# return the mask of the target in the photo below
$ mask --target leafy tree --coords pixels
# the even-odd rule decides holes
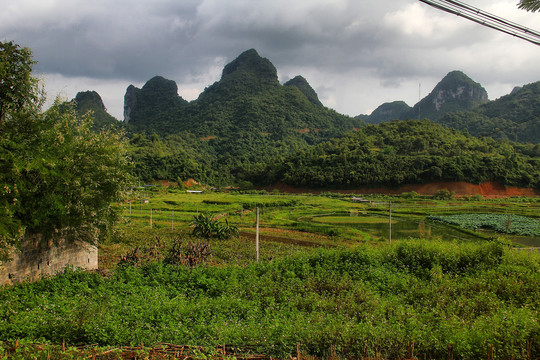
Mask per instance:
[[[534,12],[540,10],[540,0],[521,0],[518,6],[521,9]]]
[[[129,165],[121,134],[109,131],[91,132],[93,121],[89,116],[78,116],[72,104],[63,104],[58,98],[48,111],[42,111],[43,97],[21,92],[17,99],[12,101],[10,97],[4,98],[4,117],[0,125],[0,260],[5,260],[10,247],[16,244],[24,236],[40,235],[44,239],[63,237],[68,240],[79,239],[92,242],[105,233],[119,216],[118,211],[110,203],[119,199],[129,180]],[[2,83],[9,79],[18,79],[29,84],[38,84],[35,78],[19,78],[8,72]],[[26,58],[20,58],[20,52],[14,55],[16,60],[24,64],[32,63],[30,51],[25,51]],[[23,89],[32,93],[33,87],[14,83],[12,88]]]
[[[39,98],[39,93],[37,90],[37,80],[31,76],[32,67],[35,62],[31,57],[31,50],[27,48],[22,48],[18,45],[11,42],[0,42],[0,123],[2,123],[5,117],[11,112],[19,110],[24,106],[35,104]]]

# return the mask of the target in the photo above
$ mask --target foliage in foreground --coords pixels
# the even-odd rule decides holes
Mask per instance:
[[[332,347],[339,355],[356,357],[379,356],[392,359],[405,357],[408,344],[415,342],[415,356],[444,360],[451,344],[458,359],[483,359],[488,345],[492,345],[496,358],[525,358],[540,354],[540,326],[538,312],[540,301],[539,258],[537,254],[515,252],[498,243],[482,244],[433,243],[411,241],[384,248],[360,248],[353,250],[318,250],[269,263],[253,264],[246,267],[195,267],[191,269],[157,263],[136,267],[120,267],[107,279],[98,274],[67,270],[59,276],[33,283],[4,288],[0,294],[0,340],[21,339],[61,343],[63,338],[69,343],[120,345],[164,342],[210,346],[223,344],[254,345],[255,352],[284,357],[294,352],[296,343],[300,341],[307,354],[328,356]]]
[[[104,235],[119,218],[119,210],[111,205],[120,199],[130,177],[125,145],[121,134],[110,131],[93,132],[91,115],[79,116],[72,105],[62,105],[58,98],[48,111],[41,111],[45,98],[39,89],[38,80],[32,76],[31,50],[13,44],[0,42],[0,261],[7,259],[12,247],[24,236],[40,235],[44,238],[59,237],[96,242],[98,235]]]

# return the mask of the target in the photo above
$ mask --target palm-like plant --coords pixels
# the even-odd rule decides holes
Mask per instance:
[[[521,0],[518,5],[518,8],[533,12],[538,11],[540,10],[540,0]]]
[[[239,236],[239,232],[237,226],[233,224],[229,224],[227,219],[223,224],[208,215],[200,213],[202,214],[195,215],[192,221],[193,228],[192,235],[209,239],[210,238],[216,238],[221,240],[225,240],[230,238]]]

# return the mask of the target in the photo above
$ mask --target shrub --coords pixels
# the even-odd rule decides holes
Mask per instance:
[[[451,192],[447,189],[440,189],[433,195],[433,199],[442,200],[449,200],[453,199],[454,193],[455,192]]]
[[[209,239],[212,238],[216,238],[221,240],[225,240],[230,238],[239,236],[239,232],[237,226],[233,224],[229,224],[227,219],[224,223],[221,223],[217,220],[212,219],[209,215],[203,214],[194,215],[194,219],[191,224],[195,226],[192,233],[193,235]]]
[[[174,242],[167,255],[164,260],[164,263],[174,265],[178,265],[192,267],[205,262],[208,258],[212,256],[212,252],[209,244],[201,241],[193,242],[195,241],[189,241],[184,243],[183,239],[179,238],[174,241]]]
[[[414,191],[410,191],[412,192],[405,192],[400,195],[402,198],[409,199],[415,199],[420,197],[420,194]]]

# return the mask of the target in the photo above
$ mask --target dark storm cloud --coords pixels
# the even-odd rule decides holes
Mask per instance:
[[[218,79],[223,65],[247,49],[254,48],[276,66],[282,81],[296,75],[304,75],[320,95],[324,103],[342,112],[353,114],[372,110],[383,101],[398,100],[415,101],[419,81],[426,87],[433,85],[451,70],[462,70],[488,88],[490,82],[500,87],[498,91],[540,79],[540,71],[536,65],[540,60],[537,47],[432,8],[416,0],[263,0],[259,1],[239,0],[116,0],[4,0],[3,10],[0,14],[0,38],[30,47],[39,63],[38,72],[55,75],[54,85],[65,79],[67,88],[104,84],[111,102],[120,103],[128,83],[141,84],[155,75],[161,75],[179,82],[179,88],[192,96]],[[501,15],[533,28],[540,28],[540,15],[517,10],[515,0],[469,0],[470,4]]]
[[[56,16],[50,11],[44,11],[40,14],[30,14],[28,22],[13,22],[5,26],[0,25],[3,33],[7,34],[18,43],[30,47],[39,61],[39,70],[44,72],[61,73],[67,76],[112,77],[131,79],[143,78],[159,70],[169,72],[176,67],[182,67],[182,61],[191,60],[189,51],[183,52],[196,31],[194,21],[198,1],[181,1],[182,5],[171,2],[112,2],[106,1],[92,2],[93,8],[89,9],[83,2],[72,1],[82,6],[80,10],[76,5],[62,10],[62,4],[57,3],[54,7],[58,12]],[[23,7],[26,1],[18,1],[16,6]],[[61,20],[65,17],[70,20]]]

